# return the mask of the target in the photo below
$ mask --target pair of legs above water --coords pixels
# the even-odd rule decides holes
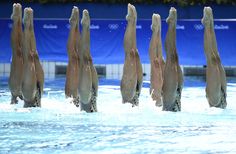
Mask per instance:
[[[82,33],[80,37],[79,24],[79,11],[77,7],[74,7],[69,21],[71,26],[70,29],[69,37],[67,45],[67,49],[69,58],[67,69],[66,78],[65,93],[67,97],[73,97],[73,103],[78,107],[80,106],[81,110],[88,112],[97,112],[97,104],[96,97],[97,99],[98,82],[98,78],[96,70],[93,64],[92,59],[90,52],[90,18],[88,10],[83,10],[83,15],[81,21],[82,29]]]
[[[41,65],[36,47],[36,43],[34,31],[33,18],[33,10],[30,8],[25,8],[24,11],[24,15],[23,19],[24,27],[23,48],[24,69],[23,74],[22,91],[25,102],[24,107],[41,107],[41,97],[43,93],[44,77],[44,72]]]
[[[134,6],[130,4],[128,4],[128,12],[126,17],[127,23],[128,21],[127,25],[124,38],[125,61],[124,63],[122,79],[121,80],[121,86],[120,84],[122,99],[123,103],[127,103],[128,102],[132,104],[132,106],[138,106],[139,102],[139,98],[142,86],[143,78],[143,73],[142,66],[141,64],[139,55],[136,44],[136,30],[137,14],[136,10]]]
[[[36,48],[36,44],[34,32],[33,19],[33,10],[30,8],[24,8],[24,16],[23,20],[24,28],[24,32],[22,28],[22,8],[20,4],[14,2],[13,7],[13,12],[10,18],[13,20],[13,24],[11,36],[12,56],[11,70],[9,80],[9,87],[12,95],[12,99],[11,104],[17,103],[17,96],[24,100],[24,107],[41,107],[41,96],[43,92],[44,77],[44,73],[42,67],[40,63],[38,54]]]
[[[214,29],[214,25],[212,9],[209,7],[205,7],[203,13],[202,23],[205,27],[204,32],[204,49],[207,62],[206,75],[206,83],[207,81],[206,88],[206,96],[210,107],[213,107],[226,108],[227,104],[226,99],[226,87],[227,87],[225,70],[224,69],[221,63],[220,57],[218,52],[216,38]]]
[[[168,111],[181,111],[181,96],[183,84],[183,76],[182,71],[180,67],[177,53],[176,44],[176,31],[177,13],[176,9],[172,7],[169,12],[169,15],[166,21],[168,25],[168,30],[166,36],[165,44],[166,56],[166,62],[164,71],[163,88],[163,110]]]

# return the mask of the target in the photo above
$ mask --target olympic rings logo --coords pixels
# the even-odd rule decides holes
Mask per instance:
[[[119,27],[119,25],[117,24],[110,24],[108,25],[109,29],[114,30],[118,29]]]
[[[203,25],[199,24],[195,24],[194,27],[196,30],[202,30],[203,29]]]

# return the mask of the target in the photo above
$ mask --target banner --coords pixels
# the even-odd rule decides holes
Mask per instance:
[[[100,20],[92,19],[90,28],[91,30],[91,55],[95,64],[116,64],[124,63],[124,54],[123,41],[127,20]],[[64,62],[68,61],[67,51],[66,49],[70,26],[68,20],[51,20],[34,19],[34,27],[38,52],[41,60],[50,61],[60,61]],[[177,20],[177,50],[179,57],[180,65],[205,65],[206,61],[204,53],[203,42],[203,38],[204,28],[200,21],[201,20]],[[236,65],[236,24],[235,20],[215,20],[215,29],[217,40],[219,53],[223,64],[229,66]],[[137,46],[142,63],[149,63],[149,45],[152,33],[150,26],[151,26],[151,20],[137,20]],[[11,58],[11,48],[10,37],[12,22],[10,19],[0,19],[0,62],[10,62]],[[162,24],[162,34],[163,54],[165,57],[165,48],[164,50],[165,37],[167,30],[167,24],[163,19]]]

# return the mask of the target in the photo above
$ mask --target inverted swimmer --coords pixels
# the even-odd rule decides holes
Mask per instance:
[[[168,111],[172,111],[176,112],[177,111],[181,111],[181,95],[183,84],[183,76],[179,63],[176,46],[176,30],[177,12],[175,8],[171,7],[168,18],[167,17],[166,21],[168,25],[168,30],[166,36],[165,46],[166,54],[166,63],[164,72],[163,91],[163,110]]]
[[[152,23],[151,27],[152,31],[152,35],[150,43],[149,52],[150,62],[151,66],[150,83],[150,92],[152,99],[156,101],[156,106],[162,106],[162,93],[163,79],[165,63],[162,54],[162,49],[161,30],[161,18],[159,14],[153,14],[152,19]]]
[[[136,30],[137,14],[136,10],[134,6],[130,4],[128,4],[128,13],[126,17],[127,22],[128,22],[125,33],[124,40],[125,60],[123,69],[123,73],[121,81],[121,88],[122,99],[123,103],[124,103],[128,102],[132,104],[132,106],[137,106],[139,103],[139,96],[141,91],[143,79],[143,73],[142,66],[140,60],[139,55],[136,44]]]
[[[205,7],[204,10],[204,14],[202,19],[202,23],[205,27],[204,32],[204,49],[207,62],[206,75],[206,96],[210,107],[213,107],[226,108],[227,104],[226,99],[226,87],[227,87],[225,70],[224,69],[221,63],[221,61],[218,52],[216,39],[214,29],[214,24],[212,10],[210,7]]]
[[[17,3],[14,3],[13,6],[13,11],[11,17],[11,18],[13,22],[11,34],[11,39],[12,55],[12,59],[10,73],[8,84],[9,84],[9,88],[11,92],[12,97],[11,100],[11,104],[16,104],[17,102],[17,97],[20,97],[18,98],[23,99],[22,92],[22,88],[23,68],[23,55],[22,51],[23,45],[23,39],[22,20],[22,8],[21,4]]]
[[[66,71],[66,76],[65,93],[66,97],[71,97],[73,98],[72,102],[78,107],[79,107],[79,96],[78,92],[79,78],[79,61],[80,63],[79,56],[79,50],[81,50],[79,47],[80,40],[79,21],[79,10],[78,8],[74,6],[72,10],[71,16],[69,20],[70,25],[70,29],[69,36],[67,44],[67,51],[69,59]]]
[[[24,67],[23,75],[22,90],[23,96],[25,103],[24,102],[24,107],[40,107],[41,105],[41,96],[43,92],[44,75],[42,67],[39,61],[38,53],[37,52],[36,47],[36,43],[34,34],[33,17],[33,10],[30,8],[25,8],[24,11],[24,16],[23,20],[24,24],[24,32],[23,47]]]
[[[93,63],[90,51],[90,18],[89,13],[87,10],[83,10],[83,16],[81,21],[82,27],[81,46],[81,54],[79,72],[79,94],[81,109],[87,112],[97,112],[97,102],[96,102],[98,87],[98,78],[96,70],[94,66],[93,67]]]

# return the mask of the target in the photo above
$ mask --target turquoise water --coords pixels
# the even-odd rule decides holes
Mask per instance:
[[[163,111],[159,108],[155,107],[155,103],[151,99],[149,95],[149,82],[145,80],[140,99],[140,106],[132,108],[130,104],[122,104],[119,86],[120,80],[114,80],[100,79],[98,103],[98,113],[93,113],[89,114],[81,111],[73,105],[69,103],[70,99],[65,99],[64,94],[65,77],[58,77],[54,79],[47,79],[45,85],[44,93],[42,101],[42,108],[22,108],[24,102],[20,101],[18,105],[10,105],[10,94],[7,85],[7,78],[0,78],[0,153],[17,153],[21,154],[28,153],[43,153],[47,154],[56,153],[236,153],[236,79],[228,79],[228,99],[227,97],[228,105],[226,109],[209,108],[205,96],[204,80],[200,78],[185,78],[185,86],[183,90],[182,103],[182,111],[177,113]]]

